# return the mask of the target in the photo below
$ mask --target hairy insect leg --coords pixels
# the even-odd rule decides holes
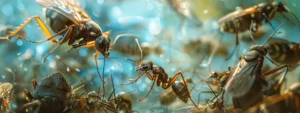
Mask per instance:
[[[43,42],[51,40],[53,42],[57,43],[60,41],[54,38],[56,37],[54,35],[53,37],[50,31],[47,27],[45,23],[39,18],[41,17],[35,16],[34,16],[30,18],[26,21],[14,31],[9,35],[6,37],[0,37],[0,39],[5,39],[9,40],[10,39],[14,36],[17,35],[18,31],[19,32],[34,19],[35,21],[36,19],[36,21],[42,30],[45,35],[46,35],[48,39],[46,40],[35,41],[31,41],[22,37],[19,36],[18,38],[20,38],[24,40],[29,42],[36,43]]]
[[[156,81],[157,80],[153,80],[153,82],[149,91],[145,97],[141,99],[138,99],[138,101],[141,101],[147,98],[154,87],[154,85]]]

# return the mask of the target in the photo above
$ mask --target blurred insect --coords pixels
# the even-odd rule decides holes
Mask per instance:
[[[166,0],[167,2],[171,7],[179,16],[179,17],[184,19],[187,20],[194,22],[196,25],[200,26],[202,25],[202,21],[201,23],[198,18],[194,12],[190,10],[190,9],[187,4],[189,3],[182,1],[184,0]]]
[[[129,97],[128,92],[121,92],[116,95],[115,92],[115,90],[114,90],[113,91],[108,98],[109,99],[101,98],[104,96],[102,96],[95,91],[93,91],[89,92],[87,96],[82,98],[79,98],[73,97],[71,102],[70,100],[71,105],[69,105],[68,112],[77,113],[88,113],[101,112],[100,109],[106,112],[108,111],[115,112],[121,112],[128,113],[135,112],[135,110],[132,110],[132,100],[130,96]],[[111,99],[112,95],[116,96],[115,97]],[[113,85],[113,89],[114,89],[114,84]]]
[[[298,19],[295,14],[288,9],[285,5],[286,4],[288,0],[284,1],[286,2],[277,2],[267,3],[263,3],[250,7],[246,9],[233,12],[226,15],[220,19],[219,20],[220,30],[223,32],[231,33],[235,33],[236,35],[236,48],[239,43],[238,32],[243,32],[249,30],[255,32],[257,32],[259,27],[262,25],[263,19],[267,23],[275,30],[273,26],[270,22],[274,17],[276,13],[277,12],[281,14],[282,16],[288,20],[283,13],[288,12],[292,13],[295,18],[296,18],[298,23],[300,24],[299,20]],[[252,36],[251,38],[254,40]]]
[[[142,42],[140,46],[143,52],[143,57],[145,57],[150,56],[148,55],[155,53],[153,54],[159,55],[163,54],[165,51],[163,49],[160,45],[147,42]],[[117,45],[115,45],[114,51],[120,52],[121,53],[125,55],[129,55],[136,56],[137,51],[136,50],[138,49],[136,45],[126,42],[125,42],[121,40]],[[134,40],[129,40],[129,42],[132,41]],[[137,57],[139,57],[138,55]]]
[[[19,112],[22,113],[26,111],[27,110],[31,112],[40,113],[61,113],[63,112],[65,108],[65,104],[63,104],[67,101],[68,97],[68,96],[71,92],[71,88],[64,77],[61,73],[53,73],[48,76],[44,78],[37,84],[36,89],[35,95],[32,95],[29,91],[25,89],[24,94],[24,95],[28,102],[21,108]]]
[[[286,64],[293,69],[298,66],[300,62],[300,57],[299,59],[300,53],[300,45],[299,43],[291,42],[287,40],[278,38],[274,38],[267,44],[266,45],[267,50],[268,48],[268,52],[269,54],[271,59],[277,63],[282,64]]]
[[[273,36],[282,25],[280,25],[266,41],[261,45],[252,45],[250,48],[249,52],[246,53],[240,60],[231,76],[225,86],[225,92],[231,96],[232,96],[233,100],[233,104],[238,108],[242,108],[244,110],[254,105],[261,100],[262,100],[263,96],[261,92],[263,86],[267,86],[267,82],[264,78],[271,74],[275,72],[283,69],[286,68],[286,69],[282,77],[282,82],[285,78],[286,74],[288,70],[288,66],[286,65],[281,65],[273,69],[266,72],[262,73],[263,62],[265,58],[269,59],[272,62],[268,57],[266,57],[267,52],[268,52],[266,47],[264,47],[265,45]],[[248,102],[246,103],[241,103],[243,102]]]
[[[11,95],[13,86],[11,83],[0,83],[0,112],[6,112],[7,110],[11,112],[13,112],[10,109],[9,105],[12,100],[14,97],[14,95]]]
[[[213,55],[218,56],[227,56],[228,54],[228,46],[227,48],[226,44],[219,44],[214,40],[206,39],[202,40],[202,39],[200,40],[192,40],[184,44],[183,44],[182,48],[184,52],[188,54],[191,58],[195,60],[194,65],[199,65],[199,63],[202,63],[205,58],[209,55],[215,54]],[[216,46],[219,48],[215,50]],[[213,37],[209,37],[212,39],[213,39]],[[198,55],[201,54],[201,56]],[[217,46],[222,46],[220,47]],[[191,49],[192,48],[194,49]]]
[[[300,83],[298,82],[293,84],[282,94],[274,95],[265,99],[265,100],[250,108],[245,112],[248,113],[252,113],[267,112],[272,113],[279,112],[277,113],[286,112],[296,113],[300,112]]]
[[[45,23],[39,18],[41,17],[35,16],[30,18],[26,21],[19,27],[9,35],[5,37],[0,38],[9,40],[23,29],[27,25],[33,20],[37,20],[36,21],[48,39],[36,41],[32,41],[20,36],[16,37],[26,41],[34,43],[39,43],[49,41],[59,44],[54,48],[44,57],[43,62],[45,62],[46,58],[58,48],[59,46],[68,41],[68,45],[72,46],[71,50],[73,49],[85,47],[95,47],[96,49],[95,60],[99,77],[101,78],[98,69],[98,64],[96,59],[100,52],[106,59],[110,53],[110,47],[114,45],[119,38],[125,36],[137,36],[130,34],[124,34],[118,35],[112,44],[109,37],[110,31],[103,33],[99,25],[93,21],[91,19],[84,9],[80,7],[78,2],[74,0],[71,3],[67,0],[54,0],[56,1],[48,0],[36,0],[36,2],[45,7],[45,15],[47,22],[50,27],[55,33],[53,36],[50,31],[47,27]],[[65,34],[61,39],[57,39],[56,36],[60,35]],[[79,41],[80,42],[74,45],[75,41]],[[139,45],[137,38],[136,40],[138,47]],[[142,58],[142,51],[141,56]]]
[[[133,62],[139,65],[136,67],[136,71],[142,71],[142,73],[135,79],[131,82],[127,84],[120,84],[123,85],[128,85],[137,82],[145,73],[149,79],[153,82],[149,91],[145,97],[137,101],[141,101],[145,99],[146,99],[152,90],[154,86],[155,82],[157,82],[157,86],[161,86],[164,89],[166,89],[172,86],[172,89],[179,99],[186,103],[187,103],[188,99],[188,98],[192,101],[195,106],[197,106],[193,100],[191,99],[190,92],[188,89],[188,87],[185,79],[181,72],[177,72],[174,77],[171,77],[169,78],[167,73],[165,72],[163,68],[159,66],[154,64],[150,61],[145,61],[137,62],[133,60],[126,58],[125,59]],[[182,81],[181,82],[176,80],[180,75],[182,77]],[[151,71],[153,74],[152,76],[150,73]]]

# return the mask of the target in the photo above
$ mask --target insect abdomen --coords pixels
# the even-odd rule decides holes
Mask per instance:
[[[187,103],[188,99],[190,96],[188,92],[187,86],[183,85],[185,84],[179,81],[174,81],[176,82],[172,85],[172,89],[179,99],[186,103]]]
[[[270,44],[267,46],[269,51],[268,52],[271,58],[275,61],[279,63],[286,63],[289,57],[290,58],[292,57],[292,53],[293,53],[291,49],[288,44],[284,43],[273,43],[271,44]]]

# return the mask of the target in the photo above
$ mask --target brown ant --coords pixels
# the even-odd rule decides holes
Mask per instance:
[[[135,68],[137,72],[138,71],[142,71],[142,73],[135,79],[131,82],[127,84],[120,84],[123,85],[128,85],[137,82],[145,73],[149,79],[153,82],[149,91],[145,97],[141,99],[138,99],[138,101],[142,101],[143,100],[148,96],[154,87],[155,81],[157,85],[157,86],[161,86],[164,89],[166,89],[172,86],[172,89],[179,99],[186,103],[188,100],[186,99],[190,98],[190,99],[195,106],[197,107],[197,106],[193,100],[191,99],[190,92],[187,87],[187,85],[186,80],[185,80],[183,75],[180,71],[176,73],[174,77],[168,77],[168,75],[164,70],[163,68],[159,66],[154,64],[150,61],[145,61],[137,62],[128,58],[125,58],[125,60],[129,60],[139,65]],[[180,75],[182,78],[182,82],[176,80]],[[150,74],[151,71],[153,75]]]

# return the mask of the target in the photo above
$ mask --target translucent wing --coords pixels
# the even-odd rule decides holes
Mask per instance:
[[[81,17],[79,18],[89,19],[90,21],[90,17],[89,16],[83,8],[81,8],[77,0],[71,0],[71,2],[68,1],[68,0],[64,0],[66,1],[66,5],[67,3],[70,9],[74,9],[76,11],[74,12],[78,12],[76,13],[80,15],[77,15]]]
[[[230,78],[225,86],[225,92],[233,97],[239,97],[245,95],[250,89],[253,85],[256,75],[251,75],[253,70],[257,63],[258,62],[248,62],[243,59],[242,59],[237,66],[235,71],[233,74]]]
[[[66,0],[37,0],[35,1],[44,7],[55,11],[63,15],[69,19],[74,23],[78,25],[85,19],[86,21],[87,19],[89,20],[90,18],[84,10],[80,7],[78,3],[73,0],[74,1],[70,2]]]

